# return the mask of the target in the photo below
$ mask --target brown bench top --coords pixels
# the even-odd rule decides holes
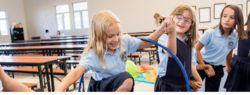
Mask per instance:
[[[13,66],[9,67],[4,67],[2,68],[6,71],[15,72],[27,72],[34,73],[38,72],[38,69],[36,68],[20,67],[16,67]],[[60,69],[53,69],[53,73],[56,74],[64,74],[64,70]],[[67,72],[70,72],[72,70],[67,70]],[[43,70],[43,73],[45,73],[45,70]],[[50,68],[49,71],[47,72],[50,72]]]

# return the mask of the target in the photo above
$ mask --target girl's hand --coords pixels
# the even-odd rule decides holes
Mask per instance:
[[[213,68],[210,64],[205,64],[205,70],[204,70],[208,76],[208,77],[212,77],[215,76],[215,72]]]
[[[231,70],[231,66],[225,65],[226,66],[225,69],[228,74]]]
[[[166,31],[167,32],[170,34],[175,33],[176,26],[173,20],[173,17],[172,16],[167,18],[168,22],[167,24]]]
[[[198,90],[202,87],[202,83],[199,82],[194,80],[189,80],[190,86],[192,91],[200,91]]]
[[[198,69],[196,70],[204,70],[208,76],[209,77],[211,77],[215,75],[215,72],[213,68],[210,64],[198,64],[196,68]]]
[[[160,31],[166,32],[170,33],[175,32],[175,24],[173,20],[173,19],[172,15],[171,17],[165,17],[165,19],[164,20],[158,28]]]

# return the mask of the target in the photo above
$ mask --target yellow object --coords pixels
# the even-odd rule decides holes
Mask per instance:
[[[157,77],[157,75],[155,71],[153,71],[150,73],[143,74],[146,79],[152,82],[155,82]]]

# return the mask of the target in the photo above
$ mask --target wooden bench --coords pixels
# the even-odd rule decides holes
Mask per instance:
[[[10,67],[3,67],[4,70],[8,72],[17,72],[32,73],[38,73],[38,69],[36,68],[21,67],[16,67],[12,66]],[[60,69],[53,69],[53,73],[57,75],[64,75],[65,74],[64,70]],[[72,70],[67,70],[67,72],[70,72]],[[47,72],[44,70],[43,69],[43,73]],[[48,71],[49,72],[50,72],[50,68]]]
[[[21,67],[18,67],[13,66],[9,67],[3,67],[3,69],[7,72],[12,72],[12,76],[14,79],[14,72],[27,73],[38,73],[38,69],[36,68]],[[53,69],[53,74],[56,75],[66,75],[66,72],[65,74],[64,70],[60,69]],[[52,76],[55,78],[59,80],[60,82],[61,80],[61,79],[55,76]],[[27,84],[29,88],[31,86],[34,88],[31,84]],[[46,72],[44,68],[43,71],[44,74]],[[67,70],[67,73],[68,73],[72,70]],[[47,71],[50,72],[50,69]],[[45,80],[44,83],[45,85]]]
[[[36,87],[37,89],[37,83],[21,83],[28,87],[32,89],[33,91]]]
[[[78,54],[76,53],[74,54],[68,54],[65,56],[69,56],[73,57],[74,61],[75,60],[80,57],[82,56],[82,54]]]
[[[136,63],[134,64],[139,63],[140,66],[141,64],[141,59],[140,61],[141,53],[131,53],[133,54],[128,54],[128,58],[129,56],[131,60],[135,62]],[[135,59],[138,58],[138,61]]]
[[[79,61],[81,60],[66,60],[66,64],[79,64]]]
[[[80,54],[83,53],[83,50],[65,50],[65,53],[76,53]]]
[[[78,65],[80,60],[66,60],[65,64],[66,63],[67,64],[67,68],[71,68],[70,69],[74,68]]]
[[[149,64],[152,65],[154,60],[156,60],[157,52],[156,48],[146,48],[141,51],[146,52],[148,52],[149,56]]]

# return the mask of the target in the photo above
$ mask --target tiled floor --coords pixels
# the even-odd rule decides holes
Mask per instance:
[[[15,79],[21,82],[31,82],[38,83],[39,85],[39,81],[37,75],[34,77],[33,78],[33,74],[19,73],[15,73]],[[153,92],[154,88],[154,84],[150,84],[139,82],[135,82],[135,84],[134,91],[137,92]],[[227,75],[226,71],[225,74],[221,82],[220,92],[221,91],[225,91],[225,89],[223,88]],[[148,60],[148,56],[147,54],[143,54],[142,59],[142,64],[149,64]],[[85,82],[84,80],[85,85],[85,89],[87,88],[89,80],[88,82],[88,80],[90,76],[91,75],[85,75]],[[60,81],[56,79],[54,79],[55,81],[55,87],[59,87],[58,86],[60,83]],[[203,92],[204,90],[204,82],[203,85],[201,89],[200,88],[200,92]],[[60,75],[56,75],[61,79],[63,79],[64,76]],[[157,62],[153,62],[155,63],[151,66],[157,67]],[[71,89],[74,87],[72,86],[69,88]],[[45,88],[45,91],[47,91],[47,88]],[[73,90],[76,91],[78,90]],[[78,84],[77,85],[78,87]]]

